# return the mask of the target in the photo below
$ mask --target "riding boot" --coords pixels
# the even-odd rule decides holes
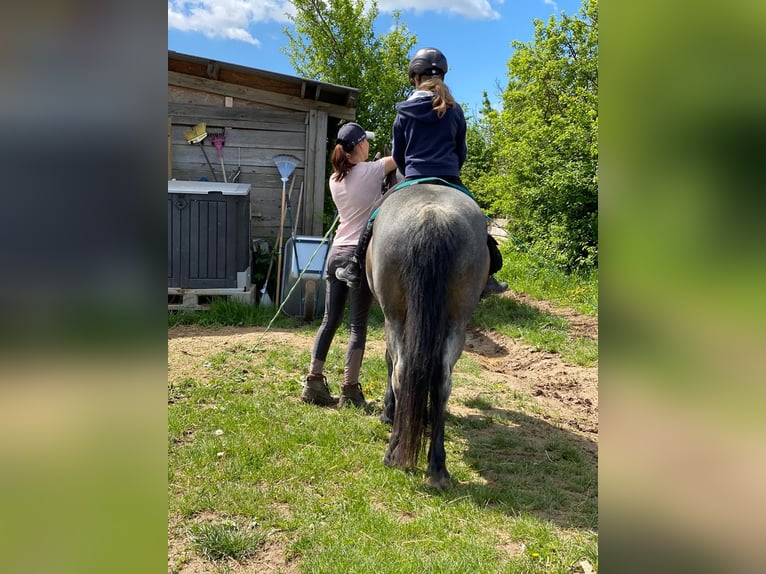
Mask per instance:
[[[340,398],[332,396],[326,378],[322,375],[316,375],[308,374],[304,380],[304,385],[301,397],[302,402],[323,406],[329,406],[338,404]]]
[[[373,225],[371,220],[360,237],[354,253],[346,266],[337,268],[335,272],[336,278],[346,283],[350,288],[360,288],[362,277],[362,269],[366,253],[372,234]]]
[[[490,257],[490,261],[489,276],[485,286],[481,294],[482,299],[491,295],[502,293],[508,289],[508,284],[504,282],[500,282],[493,276],[502,266],[502,255],[499,249],[497,242],[493,236],[488,233],[487,241]]]
[[[497,280],[494,276],[489,276],[485,286],[481,294],[482,299],[494,294],[498,294],[504,292],[508,289],[508,284],[505,282],[501,282]]]
[[[353,406],[364,409],[368,406],[364,396],[361,385],[357,383],[352,384],[344,384],[341,388],[341,394],[338,407]]]

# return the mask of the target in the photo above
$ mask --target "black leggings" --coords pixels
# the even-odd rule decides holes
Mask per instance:
[[[355,249],[352,245],[338,247],[332,246],[328,255],[325,278],[326,282],[325,309],[323,319],[316,337],[311,357],[325,361],[335,334],[343,319],[347,300],[350,300],[350,332],[346,360],[347,369],[355,350],[364,351],[365,347],[369,313],[373,297],[368,285],[364,271],[362,275],[362,282],[359,288],[352,289],[344,282],[335,277],[335,270],[340,267],[346,267]]]

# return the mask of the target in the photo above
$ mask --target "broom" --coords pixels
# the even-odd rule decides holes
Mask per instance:
[[[282,184],[280,223],[278,246],[277,290],[277,302],[280,303],[281,289],[282,253],[282,247],[284,226],[286,197],[286,183],[290,175],[300,162],[297,158],[287,155],[280,155],[273,158],[279,171]]]
[[[263,286],[261,290],[260,305],[265,307],[269,307],[273,306],[273,303],[269,296],[267,292],[267,287],[271,272],[274,260],[272,252],[269,266]]]
[[[189,144],[199,144],[213,177],[214,181],[218,181],[214,170],[205,150],[202,142],[208,135],[205,122],[201,122],[189,130],[184,131],[184,137]]]

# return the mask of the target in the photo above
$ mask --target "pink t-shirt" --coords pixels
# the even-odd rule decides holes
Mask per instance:
[[[382,202],[381,186],[385,175],[385,159],[380,159],[376,161],[360,163],[352,167],[344,179],[339,182],[335,181],[334,174],[330,177],[329,184],[332,197],[340,216],[340,222],[333,241],[334,246],[356,246],[360,235],[365,228],[371,212]]]

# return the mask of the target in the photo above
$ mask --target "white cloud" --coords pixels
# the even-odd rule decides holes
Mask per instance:
[[[396,10],[404,12],[410,10],[416,13],[431,12],[444,12],[470,19],[499,19],[500,15],[493,7],[489,0],[378,0],[378,5],[381,12],[390,12]],[[494,4],[498,5],[503,3],[503,0],[495,0]]]
[[[249,28],[251,24],[266,22],[288,23],[286,13],[294,13],[294,8],[290,0],[168,0],[168,28],[188,32],[200,33],[209,38],[232,39],[259,46],[260,41],[251,35]],[[430,12],[447,13],[471,19],[497,19],[501,17],[488,0],[379,0],[378,6],[381,12],[390,12],[394,10],[411,11],[418,13]],[[500,5],[505,0],[493,0],[494,5]],[[554,0],[543,0],[551,4]]]
[[[544,4],[552,6],[555,12],[558,12],[558,7],[557,3],[553,0],[543,0],[543,2]]]
[[[219,38],[237,40],[258,46],[261,42],[252,36],[248,30],[250,24],[261,22],[289,22],[285,13],[294,11],[292,4],[286,0],[168,0],[168,28],[189,32],[198,32],[210,38]]]

